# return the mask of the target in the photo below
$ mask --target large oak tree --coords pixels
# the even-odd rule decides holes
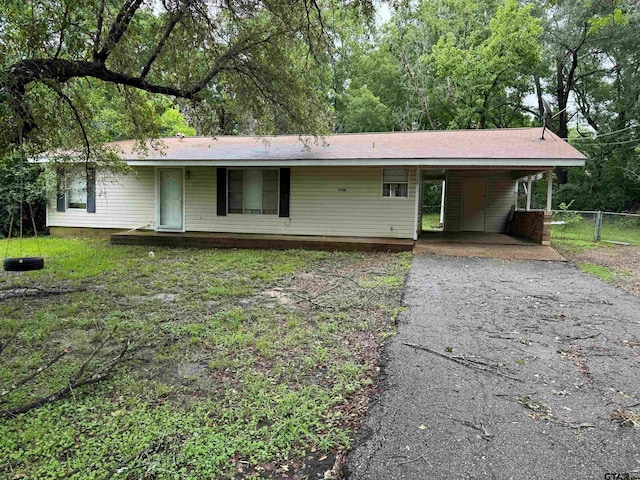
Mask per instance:
[[[23,137],[39,150],[63,147],[79,147],[91,153],[95,112],[89,93],[102,88],[104,95],[121,95],[125,106],[121,114],[137,127],[135,134],[141,138],[152,136],[156,131],[148,106],[149,94],[162,94],[189,104],[188,117],[204,133],[234,133],[233,125],[243,122],[244,128],[258,132],[320,133],[327,125],[326,91],[322,88],[323,59],[331,43],[324,21],[322,7],[316,0],[110,0],[4,0],[0,13],[0,116],[3,128],[0,132],[0,153],[7,151]],[[350,7],[366,14],[371,12],[371,0],[350,2]]]

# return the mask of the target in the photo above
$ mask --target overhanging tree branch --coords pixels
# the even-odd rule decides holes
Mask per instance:
[[[110,29],[108,36],[102,49],[95,54],[94,60],[100,63],[104,64],[112,50],[118,43],[126,31],[135,13],[144,1],[142,0],[127,0],[123,5]]]
[[[73,103],[70,97],[65,94],[57,83],[49,82],[44,83],[51,89],[68,105],[72,112],[81,131],[82,138],[85,146],[86,156],[86,161],[88,162],[90,158],[91,152],[90,144],[86,129],[83,122],[79,112]]]
[[[142,70],[140,76],[141,79],[145,79],[149,72],[151,67],[163,49],[173,30],[181,19],[191,3],[191,1],[187,0],[183,5],[174,12],[165,28],[164,32]]]
[[[105,4],[105,0],[101,0],[99,9],[97,17],[97,23],[96,32],[94,38],[94,43],[92,51],[92,57],[94,61],[98,61],[98,49],[100,45],[104,18]]]
[[[58,58],[61,52],[64,42],[66,29],[67,27],[69,12],[69,5],[65,2],[65,8],[62,23],[59,34],[59,40],[57,49],[55,55],[54,53],[54,58]]]

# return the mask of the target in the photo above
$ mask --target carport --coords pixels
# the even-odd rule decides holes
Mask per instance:
[[[418,169],[417,178],[418,189],[416,213],[416,240],[437,240],[442,238],[476,240],[481,239],[480,243],[512,243],[504,235],[519,237],[530,240],[538,244],[549,245],[551,221],[553,172],[552,168],[541,169],[541,165],[520,165],[520,160],[512,159],[511,162],[502,160],[502,168],[473,166],[447,167],[422,166]],[[425,182],[442,182],[442,192],[440,214],[441,235],[435,235],[433,231],[424,230],[422,220]],[[531,193],[532,181],[545,177],[547,182],[546,208],[542,210],[531,210]],[[518,205],[519,185],[525,179],[526,203],[522,206]],[[477,234],[468,236],[450,235],[456,233]],[[478,234],[503,234],[503,236],[486,236]]]
[[[416,226],[414,240],[432,240],[438,237],[423,235],[422,216],[425,193],[425,182],[442,182],[440,217],[440,226],[443,233],[503,234],[528,239],[538,244],[548,245],[550,240],[553,170],[560,166],[583,166],[585,157],[568,143],[551,132],[533,128],[466,131],[431,132],[432,138],[431,146],[417,164],[416,185]],[[531,182],[545,177],[547,181],[546,205],[544,210],[531,210]],[[526,205],[518,205],[518,184],[526,178]],[[496,241],[505,237],[492,237],[492,242]]]

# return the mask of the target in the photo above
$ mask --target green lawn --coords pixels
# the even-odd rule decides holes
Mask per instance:
[[[566,225],[554,225],[552,228],[552,239],[586,242],[592,242],[594,237],[595,221],[593,215],[582,217],[574,214],[566,213],[554,213],[553,217],[554,221],[566,221]],[[604,215],[601,232],[601,240],[624,242],[634,245],[640,245],[640,218],[632,217],[618,217],[610,215]]]
[[[422,219],[422,231],[441,231],[442,229],[439,224],[440,220],[440,214],[436,213],[424,214],[423,212]]]
[[[380,342],[394,331],[394,318],[400,310],[401,292],[410,263],[411,255],[357,254],[296,251],[198,250],[155,248],[153,257],[145,247],[115,247],[101,241],[45,238],[40,241],[46,264],[45,270],[25,273],[0,272],[0,393],[65,351],[61,359],[15,390],[0,396],[0,411],[23,405],[66,387],[74,377],[91,380],[130,346],[107,380],[76,388],[62,399],[22,414],[0,418],[0,477],[11,478],[23,474],[30,478],[241,478],[267,477],[297,470],[305,458],[347,448],[363,415],[375,376]],[[32,255],[38,252],[30,239],[19,254],[17,242],[11,242],[9,255]]]

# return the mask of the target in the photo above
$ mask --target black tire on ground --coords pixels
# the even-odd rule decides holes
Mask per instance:
[[[38,270],[44,268],[44,259],[41,257],[22,257],[18,258],[4,258],[4,271],[25,271]]]

